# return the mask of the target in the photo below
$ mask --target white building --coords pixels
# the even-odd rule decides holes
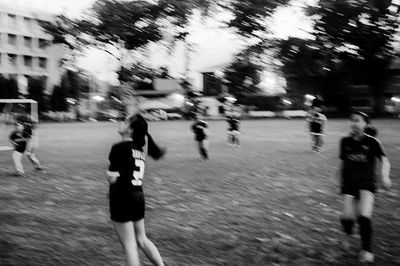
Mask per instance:
[[[52,89],[54,84],[59,84],[61,75],[60,63],[64,53],[61,45],[51,45],[52,37],[43,30],[39,25],[39,21],[51,21],[53,16],[47,13],[10,7],[0,4],[0,74],[9,77],[13,77],[17,79],[20,93],[26,94],[27,77],[40,77],[45,80],[46,92],[49,93]]]

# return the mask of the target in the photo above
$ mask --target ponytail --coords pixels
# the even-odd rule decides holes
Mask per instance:
[[[146,138],[145,138],[147,135],[148,147],[148,153],[152,158],[156,160],[161,159],[164,155],[166,151],[166,149],[160,147],[156,144],[151,136],[148,132],[148,126],[146,120],[139,114],[136,115],[129,118],[130,126],[133,132],[132,133],[132,137],[134,145],[139,148],[142,149],[146,143]]]
[[[152,158],[156,160],[160,159],[165,155],[166,151],[166,149],[158,146],[154,141],[150,134],[148,133],[147,132],[148,148],[148,153]]]

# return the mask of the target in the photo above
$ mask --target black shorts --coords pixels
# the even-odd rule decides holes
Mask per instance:
[[[341,194],[351,195],[358,199],[360,198],[360,191],[363,190],[369,191],[372,193],[376,193],[376,184],[375,180],[371,179],[372,180],[364,180],[350,179],[344,180],[342,177],[341,188]]]
[[[203,141],[207,139],[204,137],[197,137],[196,136],[195,141],[200,142],[201,142]]]
[[[140,191],[125,193],[116,193],[110,189],[109,199],[110,215],[111,220],[113,221],[122,223],[132,221],[138,221],[144,218],[145,212],[145,205],[144,192]]]
[[[19,143],[15,148],[15,152],[16,151],[20,153],[24,153],[26,149],[26,144],[28,143],[24,142],[21,142],[23,143]]]

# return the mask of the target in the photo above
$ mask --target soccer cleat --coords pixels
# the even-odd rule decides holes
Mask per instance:
[[[362,263],[373,263],[374,261],[374,254],[370,252],[363,250],[360,252],[359,261]]]
[[[35,169],[39,171],[44,170],[44,167],[42,166],[36,166]]]
[[[344,236],[341,240],[341,246],[344,251],[349,251],[351,246],[350,241],[350,237],[348,236]]]
[[[17,171],[15,174],[17,177],[25,177],[25,173]]]
[[[160,147],[159,155],[159,159],[163,158],[167,152],[167,149],[164,147]]]

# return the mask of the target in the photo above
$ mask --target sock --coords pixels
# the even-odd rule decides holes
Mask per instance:
[[[207,149],[203,148],[201,148],[201,154],[204,159],[208,159],[208,153]]]
[[[240,143],[240,142],[238,137],[236,137],[236,143],[239,147]]]
[[[351,219],[341,219],[341,223],[343,230],[346,234],[350,236],[351,235],[353,234],[353,229],[355,222],[355,220]]]
[[[321,148],[322,147],[324,142],[322,136],[319,136],[318,147]]]
[[[361,237],[361,242],[362,250],[369,251],[367,252],[372,252],[372,226],[371,219],[364,216],[359,216],[358,219],[359,228],[359,232]]]

